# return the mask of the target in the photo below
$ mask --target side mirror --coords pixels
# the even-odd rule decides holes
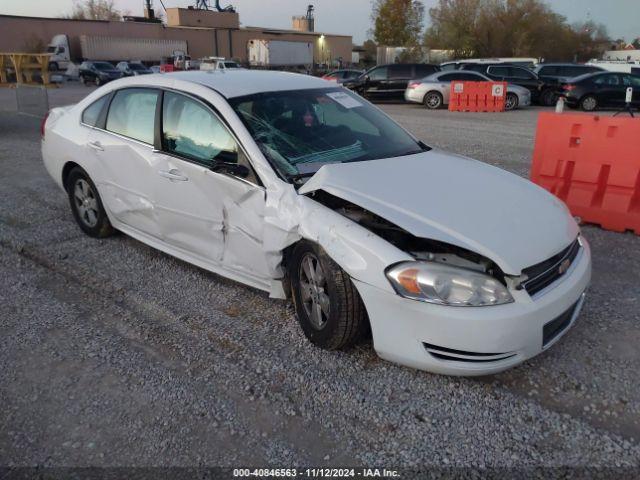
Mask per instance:
[[[369,83],[370,79],[369,75],[365,75],[363,79],[364,81],[364,83]]]

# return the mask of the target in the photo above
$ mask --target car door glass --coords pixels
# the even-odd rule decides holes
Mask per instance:
[[[229,163],[238,163],[238,147],[233,137],[213,112],[201,103],[186,96],[169,92],[165,92],[163,106],[163,147],[168,152],[191,159],[210,167],[217,161]]]
[[[463,75],[465,74],[455,73],[448,73],[438,77],[438,80],[444,82],[448,82],[458,80],[462,80]]]
[[[509,72],[509,67],[506,67],[498,66],[496,67],[489,67],[488,72],[490,74],[496,77],[505,77],[509,76],[510,70]]]
[[[411,65],[397,64],[399,65],[393,65],[389,67],[389,79],[408,79],[412,77],[412,69]]]
[[[602,75],[598,77],[594,80],[594,83],[601,86],[615,86],[619,85],[619,79],[618,75],[614,74],[609,74],[607,75]]]
[[[436,72],[437,70],[436,68],[431,65],[421,64],[417,65],[416,66],[416,73],[415,77],[418,78],[422,78],[426,76],[430,75]]]
[[[153,89],[139,88],[133,88],[120,90],[116,93],[111,103],[107,117],[106,130],[152,145],[154,141],[155,114],[158,95],[158,91]]]
[[[105,105],[109,95],[105,95],[99,99],[94,102],[85,109],[82,114],[82,123],[91,126],[95,127],[97,124],[101,113]]]
[[[514,78],[530,80],[535,78],[532,72],[530,72],[527,70],[523,68],[515,67],[508,67],[509,73],[507,76]]]
[[[369,79],[372,80],[383,80],[387,79],[387,67],[381,67],[373,70],[368,74]]]

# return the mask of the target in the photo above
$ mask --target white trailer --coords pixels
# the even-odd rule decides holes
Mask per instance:
[[[253,66],[272,67],[295,66],[309,66],[313,65],[313,43],[305,42],[270,40],[255,39],[248,42],[248,51],[249,63]]]
[[[80,35],[80,40],[82,58],[90,60],[103,60],[107,61],[124,60],[136,60],[148,62],[158,62],[164,57],[171,57],[176,51],[187,52],[187,42],[183,40],[155,39],[151,38],[124,38]]]

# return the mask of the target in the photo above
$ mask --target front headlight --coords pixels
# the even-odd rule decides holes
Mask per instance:
[[[514,302],[513,298],[505,286],[497,280],[483,273],[433,262],[404,262],[393,266],[387,270],[386,275],[398,294],[406,298],[442,305],[459,306],[483,306],[504,304]]]

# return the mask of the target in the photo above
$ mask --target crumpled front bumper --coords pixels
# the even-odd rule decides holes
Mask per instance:
[[[374,348],[381,358],[404,365],[440,374],[473,376],[498,373],[537,355],[557,342],[575,322],[579,314],[591,276],[591,261],[589,244],[583,240],[583,247],[568,272],[560,279],[532,298],[523,290],[512,292],[515,302],[506,305],[479,307],[451,307],[410,300],[358,281],[353,280],[367,309],[372,329]],[[550,340],[543,342],[545,326],[555,320],[560,326]],[[548,325],[547,336],[553,329],[554,325]]]

